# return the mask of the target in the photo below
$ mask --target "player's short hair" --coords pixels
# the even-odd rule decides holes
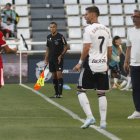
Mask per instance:
[[[100,14],[99,8],[96,6],[92,6],[88,7],[85,9],[86,11],[96,13],[97,16],[101,15]]]
[[[13,5],[10,3],[6,3],[6,7],[7,6],[11,7]]]
[[[112,41],[112,44],[115,45],[115,41],[122,38],[119,37],[121,36],[115,36]]]
[[[139,16],[140,16],[140,10],[136,9],[135,9],[133,14],[132,17]]]
[[[57,26],[57,23],[56,22],[52,22],[49,24],[53,24]]]

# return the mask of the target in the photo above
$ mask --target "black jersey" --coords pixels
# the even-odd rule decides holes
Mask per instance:
[[[53,34],[49,34],[47,37],[47,46],[49,49],[49,61],[53,61],[57,60],[58,56],[61,55],[62,51],[63,52],[64,47],[67,43],[65,39],[62,34],[58,33],[54,36],[51,35]]]

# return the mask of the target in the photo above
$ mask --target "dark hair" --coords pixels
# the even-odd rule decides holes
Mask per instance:
[[[115,41],[121,38],[119,36],[115,36],[113,39],[112,44],[115,45]]]
[[[49,24],[53,24],[57,26],[57,23],[56,22],[52,22]]]
[[[86,11],[96,13],[98,17],[100,14],[99,8],[95,6],[90,6],[92,7],[88,7],[87,6]]]
[[[6,6],[10,6],[11,8],[12,4],[10,3],[6,3]]]
[[[8,17],[7,20],[8,21],[12,22],[12,18],[10,17]]]

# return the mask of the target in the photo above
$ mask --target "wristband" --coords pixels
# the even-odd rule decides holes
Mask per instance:
[[[78,64],[82,65],[83,61],[80,59],[78,63]]]

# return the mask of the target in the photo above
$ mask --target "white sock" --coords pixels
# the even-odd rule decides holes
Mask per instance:
[[[114,78],[114,84],[117,84],[118,82],[118,78]]]
[[[99,102],[99,109],[101,121],[106,121],[107,109],[107,101],[106,96],[102,96],[98,98]]]
[[[126,87],[126,88],[130,88],[131,86],[131,77],[129,76],[127,77],[128,81]]]
[[[111,70],[108,70],[108,74],[109,84],[109,89],[111,89]]]
[[[123,75],[121,75],[121,80],[127,80],[127,77]]]
[[[124,87],[127,83],[127,81],[125,80],[121,83],[120,87]]]
[[[81,106],[83,109],[83,110],[88,118],[93,117],[93,116],[90,106],[89,101],[86,95],[86,93],[82,92],[79,94],[78,93],[78,98]]]

